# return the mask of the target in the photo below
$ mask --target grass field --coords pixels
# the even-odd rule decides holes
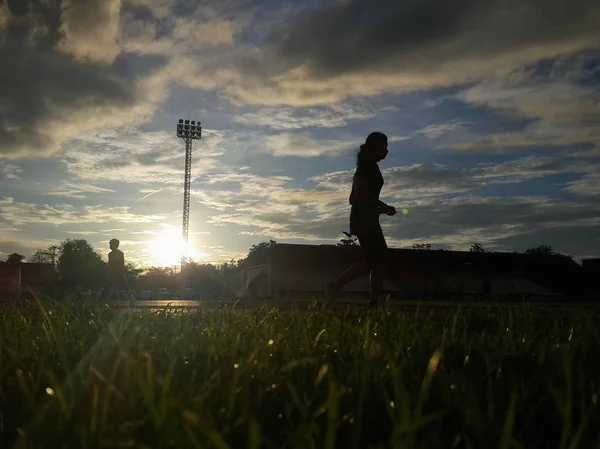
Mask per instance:
[[[41,301],[31,308],[6,307],[0,310],[0,447],[34,448],[161,448],[455,448],[599,448],[600,409],[600,309],[565,308],[494,307],[454,310],[434,315],[415,311],[403,312],[328,309],[320,305],[303,312],[272,309],[238,310],[229,307],[196,309],[184,314],[173,311],[123,313],[100,304]]]

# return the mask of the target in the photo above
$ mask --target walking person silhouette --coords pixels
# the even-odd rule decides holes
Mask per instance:
[[[396,209],[379,200],[380,193],[384,184],[384,180],[378,165],[388,154],[388,140],[386,135],[380,132],[373,132],[367,138],[364,144],[360,146],[360,150],[357,156],[356,167],[349,201],[351,208],[349,224],[350,228],[349,233],[358,237],[359,243],[363,250],[364,258],[356,262],[343,272],[338,279],[325,282],[325,293],[327,298],[334,298],[343,286],[366,272],[370,272],[370,306],[380,306],[379,298],[381,294],[383,282],[388,267],[387,244],[379,222],[379,215],[384,214],[391,216],[396,215]]]
[[[129,289],[126,274],[124,259],[124,253],[118,249],[120,243],[118,239],[113,238],[109,242],[109,244],[111,251],[108,255],[108,271],[106,283],[101,295],[99,299],[103,300],[107,297],[110,289],[115,286],[117,287],[117,296],[120,300],[120,292],[122,288],[126,290],[127,296],[132,303],[133,298]]]

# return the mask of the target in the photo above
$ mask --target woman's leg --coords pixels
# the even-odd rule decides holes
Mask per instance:
[[[365,252],[365,261],[368,268],[370,268],[370,297],[371,305],[375,305],[379,304],[383,283],[383,281],[389,268],[388,257],[387,244],[381,230],[379,230],[362,237],[359,236],[359,241]]]

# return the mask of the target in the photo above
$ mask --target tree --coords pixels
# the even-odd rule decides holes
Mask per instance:
[[[60,254],[58,258],[58,265],[60,276],[60,280],[63,288],[70,289],[78,287],[85,288],[94,288],[101,287],[105,281],[107,267],[106,263],[102,261],[101,256],[94,250],[93,246],[83,239],[79,239],[71,240],[69,239],[61,243],[59,248]]]
[[[489,251],[485,249],[481,243],[473,243],[470,248],[470,252],[479,253],[488,253]]]
[[[538,246],[527,249],[524,253],[536,257],[547,257],[562,258],[572,260],[572,256],[567,255],[555,252],[551,245],[542,244]]]
[[[217,269],[223,278],[227,278],[230,276],[235,274],[241,270],[241,264],[244,259],[240,259],[236,260],[232,259],[228,262],[225,262],[217,266]]]
[[[46,249],[42,250],[36,250],[31,259],[32,262],[39,263],[47,263],[51,264],[55,266],[58,258],[60,247],[59,245],[49,245]]]
[[[130,289],[134,289],[136,287],[137,281],[140,275],[144,270],[139,268],[136,268],[130,263],[125,264],[127,282]]]
[[[547,256],[554,255],[556,254],[553,249],[551,245],[550,245],[543,244],[536,247],[533,247],[526,250],[525,253],[526,254],[542,256]]]
[[[270,253],[272,248],[273,248],[278,244],[273,239],[268,242],[261,242],[258,244],[252,245],[246,258],[241,260],[241,268],[245,268],[268,263]]]
[[[33,254],[30,260],[34,263],[46,263],[44,252],[43,250],[36,250]]]
[[[17,264],[21,263],[26,259],[23,255],[16,253],[11,253],[7,258],[6,263],[9,264]]]
[[[412,248],[412,249],[417,250],[431,250],[431,244],[428,243],[426,244],[413,243]]]
[[[165,288],[169,290],[177,289],[178,285],[177,278],[172,268],[168,267],[152,267],[147,269],[144,274],[138,277],[137,282],[137,288],[145,290],[153,290],[159,288]]]
[[[216,297],[221,291],[223,284],[220,272],[218,268],[211,264],[200,264],[193,262],[191,262],[184,265],[181,272],[181,278],[184,284],[203,296],[204,297]]]
[[[343,234],[347,237],[341,239],[337,246],[358,246],[357,242],[357,238],[351,234],[347,232],[343,231]]]

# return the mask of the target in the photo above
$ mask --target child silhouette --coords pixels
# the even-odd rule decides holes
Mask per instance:
[[[106,283],[101,296],[102,300],[106,299],[110,288],[116,285],[118,289],[117,292],[117,299],[120,299],[120,293],[121,289],[125,289],[128,297],[132,301],[132,296],[127,283],[126,272],[124,260],[124,253],[118,249],[120,243],[118,239],[112,238],[109,243],[111,251],[108,255],[108,271]]]

